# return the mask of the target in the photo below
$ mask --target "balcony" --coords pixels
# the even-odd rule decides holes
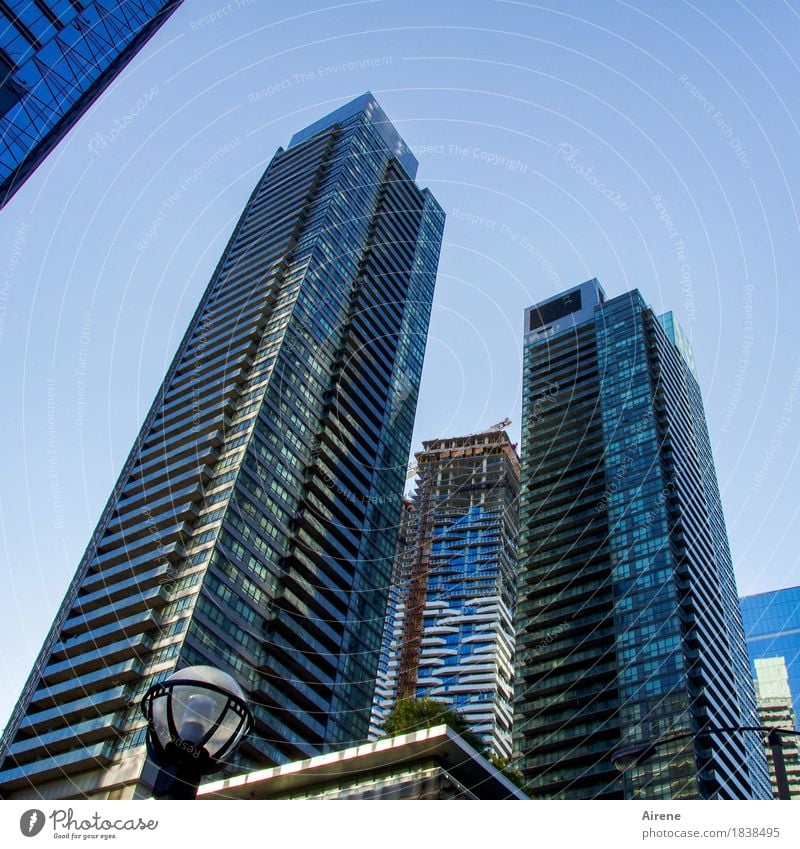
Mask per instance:
[[[82,589],[92,590],[109,585],[119,579],[154,561],[160,561],[172,563],[178,562],[185,554],[182,546],[178,541],[171,544],[162,546],[155,557],[153,552],[147,552],[135,558],[130,559],[112,568],[106,568],[110,562],[117,562],[116,552],[112,552],[107,555],[96,555],[93,561],[92,570],[95,574],[88,575],[82,584]]]
[[[140,613],[122,620],[113,622],[103,627],[94,629],[76,637],[66,637],[62,636],[62,640],[56,644],[51,655],[54,660],[64,659],[78,655],[101,646],[116,642],[122,637],[130,637],[156,628],[156,622],[152,611],[148,611],[144,616]]]
[[[91,696],[35,713],[29,714],[23,719],[19,727],[20,734],[30,733],[47,732],[56,727],[107,714],[127,705],[128,701],[127,689],[121,685]]]
[[[85,613],[112,602],[133,592],[145,590],[157,584],[166,583],[165,578],[169,579],[171,573],[169,564],[163,562],[154,568],[103,588],[87,595],[79,596],[71,611],[75,613]]]
[[[75,636],[86,631],[118,621],[125,616],[158,608],[167,602],[166,585],[154,587],[140,594],[136,593],[127,593],[116,601],[83,614],[73,616],[64,623],[62,634]]]
[[[9,749],[8,754],[18,764],[44,757],[50,758],[66,749],[70,749],[77,743],[85,746],[115,736],[120,732],[119,719],[109,722],[109,716],[102,716],[83,721],[64,729],[59,729],[16,742]]]
[[[68,680],[37,690],[31,698],[30,704],[32,708],[48,708],[53,706],[59,701],[72,698],[90,696],[92,690],[101,690],[107,682],[116,685],[137,679],[141,674],[141,665],[137,657],[111,666],[106,666],[73,679]]]
[[[107,766],[111,761],[112,743],[103,742],[40,761],[0,771],[0,785],[8,789],[26,787],[77,772],[81,772],[101,766]]]
[[[48,665],[42,675],[42,682],[49,686],[127,659],[133,656],[138,657],[148,650],[147,635],[143,633],[138,635],[131,639],[124,639],[111,644],[100,651],[91,651],[74,659],[70,659]]]
[[[198,517],[199,509],[199,504],[188,501],[181,504],[176,504],[172,497],[161,499],[161,504],[148,507],[150,514],[148,518],[116,533],[108,534],[108,529],[97,549],[106,552],[119,545],[131,544],[140,540],[158,536],[161,529],[177,522],[189,522],[194,523]],[[191,489],[188,494],[195,496],[194,502],[199,502],[202,494],[200,488],[196,487]],[[137,511],[132,514],[137,518],[141,518],[141,514]],[[116,527],[120,526],[120,522],[115,522]],[[162,508],[157,510],[157,506]]]
[[[109,565],[113,565],[122,561],[130,559],[131,552],[139,552],[138,557],[148,556],[152,560],[158,560],[164,553],[165,548],[172,543],[182,543],[191,535],[191,527],[189,523],[184,522],[164,529],[157,537],[149,536],[98,555],[96,561]],[[149,551],[141,552],[142,548]]]

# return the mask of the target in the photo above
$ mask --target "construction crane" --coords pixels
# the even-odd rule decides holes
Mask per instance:
[[[456,438],[467,438],[481,434],[503,430],[508,427],[512,423],[510,418],[506,418],[487,428],[458,437]],[[410,480],[417,475],[419,467],[417,461],[413,461],[408,464],[407,468],[406,481]],[[439,450],[446,451],[452,449],[433,449],[433,451]]]

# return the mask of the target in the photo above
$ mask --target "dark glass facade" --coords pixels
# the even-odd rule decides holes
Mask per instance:
[[[143,776],[145,728],[137,704],[148,687],[183,665],[212,664],[232,674],[250,696],[256,727],[238,754],[240,769],[299,759],[366,739],[407,461],[444,219],[433,195],[414,184],[414,159],[397,155],[403,143],[372,96],[366,94],[319,122],[276,153],[247,204],[140,432],[4,735],[0,790],[9,797],[123,797],[146,792],[149,774]]]
[[[183,0],[0,0],[0,206],[6,202],[157,29]]]
[[[755,659],[784,658],[795,714],[800,716],[800,587],[793,587],[744,597],[740,599],[741,610],[753,678],[756,677]]]
[[[525,325],[522,480],[520,502],[520,566],[517,614],[517,663],[515,747],[532,796],[559,798],[770,798],[762,744],[757,736],[739,733],[661,745],[655,758],[623,774],[615,769],[611,755],[617,747],[700,730],[704,726],[757,725],[753,687],[748,672],[732,567],[701,398],[688,344],[671,314],[656,316],[636,290],[608,301],[595,279],[528,310]]]

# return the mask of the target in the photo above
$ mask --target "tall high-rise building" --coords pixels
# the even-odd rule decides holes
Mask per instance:
[[[403,488],[445,215],[431,194],[415,185],[416,162],[371,94],[366,94],[295,135],[286,150],[279,149],[253,192],[190,324],[117,482],[3,737],[0,790],[6,797],[125,797],[145,792],[144,724],[137,704],[149,686],[184,665],[211,664],[231,673],[250,696],[256,727],[241,749],[240,768],[281,763],[366,740],[397,530],[397,511]]]
[[[415,506],[413,500],[403,497],[397,542],[385,619],[369,728],[369,738],[374,740],[384,735],[385,721],[397,703],[397,671],[399,659],[399,648],[402,644],[402,634],[405,604],[408,591],[410,570],[414,554]]]
[[[795,715],[800,717],[800,587],[793,587],[742,597],[740,601],[743,622],[753,677],[757,677],[756,663],[760,658],[783,658],[788,676],[788,685],[791,692]]]
[[[794,709],[785,658],[781,656],[776,657],[756,658],[754,662],[756,672],[755,685],[757,706],[760,723],[763,727],[793,729],[797,727],[797,716]],[[781,738],[785,770],[791,798],[800,800],[800,745],[797,737],[782,734]],[[765,739],[765,750],[767,755],[774,798],[779,798],[779,790],[774,760],[769,742]]]
[[[383,718],[400,698],[428,698],[443,702],[460,712],[473,731],[500,756],[511,755],[513,660],[514,635],[512,619],[516,579],[517,513],[520,462],[505,430],[496,428],[473,435],[425,441],[416,456],[418,479],[412,504],[405,507],[406,545],[398,550],[394,579],[373,711],[372,735],[380,734]]]
[[[655,757],[620,775],[611,756],[618,747],[657,741],[665,736],[696,733],[704,727],[737,727],[758,725],[729,548],[700,391],[689,343],[671,313],[656,316],[636,289],[609,301],[595,279],[525,310],[519,584],[517,611],[515,747],[530,795],[548,798],[771,798],[762,741],[756,733],[732,733],[688,738],[660,745]]]
[[[0,156],[0,206],[1,208],[183,0],[20,0],[6,0],[0,4]]]

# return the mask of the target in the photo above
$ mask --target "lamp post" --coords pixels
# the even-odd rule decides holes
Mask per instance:
[[[209,666],[192,666],[178,671],[162,682],[154,684],[143,697],[140,708],[148,723],[146,743],[149,756],[160,769],[153,791],[154,798],[184,800],[195,799],[200,778],[217,770],[221,762],[233,752],[252,726],[252,719],[244,692],[234,679],[226,673]]]
[[[783,800],[791,799],[783,749],[782,735],[800,736],[800,730],[754,726],[734,727],[705,727],[699,732],[688,732],[661,737],[655,741],[649,741],[620,746],[612,752],[611,757],[613,764],[620,772],[624,772],[650,759],[657,753],[658,747],[664,744],[680,740],[719,734],[746,732],[758,732],[767,735],[767,742],[771,749],[778,792],[778,799]]]

